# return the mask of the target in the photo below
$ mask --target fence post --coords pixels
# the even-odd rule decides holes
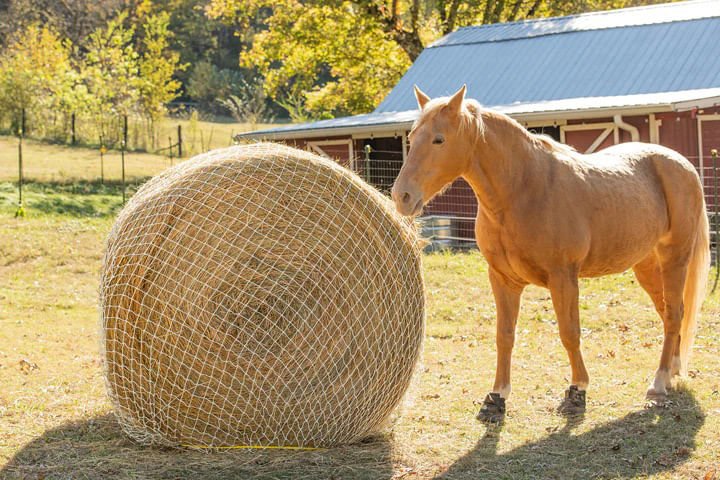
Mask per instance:
[[[364,171],[365,181],[369,183],[370,183],[370,155],[373,149],[372,149],[371,145],[367,144],[369,145],[365,145],[364,149],[365,155],[364,163],[365,163],[364,167]]]
[[[121,177],[122,199],[122,204],[124,205],[126,201],[126,195],[125,172],[125,152],[127,144],[128,130],[128,119],[127,115],[124,115],[123,120],[123,137],[121,143]]]
[[[183,155],[182,146],[183,141],[182,136],[182,126],[178,124],[177,128],[178,142],[178,153],[177,157],[181,159]]]
[[[170,137],[168,137],[168,149],[169,153],[170,165],[173,166],[173,147],[172,138]]]
[[[74,145],[76,144],[76,114],[73,112],[71,115],[71,144]]]
[[[101,139],[100,152],[101,173],[101,184],[104,185],[104,155],[107,151],[103,141]]]
[[[18,134],[19,143],[18,144],[18,208],[15,215],[16,218],[25,216],[25,211],[23,205],[23,185],[24,181],[23,164],[23,155],[22,148],[23,144],[24,130],[26,122],[26,114],[25,109],[22,109],[20,127]]]
[[[713,171],[713,222],[714,230],[715,262],[716,273],[714,283],[712,289],[712,293],[714,293],[717,287],[720,274],[720,206],[718,203],[719,198],[718,189],[720,186],[719,178],[720,172],[718,162],[718,153],[717,149],[712,149],[711,152]]]

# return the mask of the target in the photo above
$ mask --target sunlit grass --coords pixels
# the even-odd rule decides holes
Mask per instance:
[[[659,357],[663,326],[630,273],[582,282],[581,294],[584,352],[591,377],[588,410],[583,421],[569,422],[553,413],[567,384],[569,370],[547,291],[529,287],[522,303],[513,368],[513,392],[505,425],[490,428],[474,420],[479,404],[491,385],[494,371],[494,311],[484,259],[477,253],[427,255],[424,260],[428,302],[427,332],[423,360],[411,391],[390,429],[365,443],[332,450],[302,453],[239,451],[212,454],[138,447],[125,438],[114,421],[105,395],[98,351],[97,285],[104,240],[119,205],[116,186],[69,194],[56,185],[50,192],[37,185],[28,190],[28,218],[13,219],[12,188],[0,187],[0,478],[429,478],[444,474],[449,478],[701,478],[717,466],[720,443],[720,295],[716,292],[705,304],[689,378],[668,409],[645,411],[643,396]]]

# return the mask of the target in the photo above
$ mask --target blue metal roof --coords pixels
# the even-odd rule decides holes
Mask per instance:
[[[436,41],[428,48],[461,44],[521,39],[554,34],[656,24],[714,17],[720,15],[720,3],[716,0],[700,0],[621,9],[558,17],[547,18],[465,27],[449,34]]]
[[[716,88],[620,96],[572,98],[531,103],[514,103],[510,105],[493,105],[492,108],[520,120],[526,119],[537,114],[546,119],[547,115],[558,114],[568,115],[574,112],[584,112],[583,119],[592,111],[596,116],[608,115],[608,111],[620,109],[651,108],[655,111],[663,111],[679,109],[689,109],[700,106],[720,104],[720,88]],[[402,112],[380,112],[278,127],[241,133],[235,136],[239,139],[254,139],[261,138],[269,140],[277,139],[306,138],[322,136],[328,137],[357,134],[399,132],[409,129],[419,115],[417,108]]]
[[[468,95],[488,106],[550,101],[571,98],[622,96],[720,87],[720,0],[699,0],[694,1],[634,8],[548,19],[462,28],[444,37],[425,49],[398,84],[378,107],[374,113],[411,110],[417,107],[411,87],[416,84],[432,97],[451,94],[465,82],[468,86]]]

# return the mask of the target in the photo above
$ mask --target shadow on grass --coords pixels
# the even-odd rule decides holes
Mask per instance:
[[[304,452],[241,450],[217,452],[203,452],[141,447],[126,439],[112,415],[69,424],[47,432],[27,445],[15,455],[0,473],[0,478],[199,478],[203,480],[233,478],[384,479],[400,478],[406,471],[393,472],[392,439],[381,435],[362,443],[334,449]],[[579,422],[569,421],[565,427],[536,442],[526,444],[508,452],[498,453],[497,446],[501,427],[489,428],[474,449],[461,458],[439,477],[444,479],[593,478],[629,478],[668,471],[684,463],[695,447],[695,437],[706,417],[690,393],[680,392],[672,395],[673,404],[670,408],[639,411],[580,434],[573,434]],[[436,464],[444,459],[430,459]]]
[[[27,207],[31,213],[35,211],[45,214],[52,214],[67,215],[75,217],[103,217],[115,215],[122,205],[122,199],[99,199],[84,197],[75,198],[63,195],[61,196],[54,195],[50,196],[31,198],[27,202]]]
[[[118,181],[95,182],[87,181],[75,182],[29,182],[24,185],[24,202],[28,215],[39,214],[45,214],[66,215],[76,217],[103,217],[114,216],[122,206],[122,184]],[[16,194],[17,185],[6,182],[0,184],[0,205],[14,211],[16,203]],[[130,198],[146,179],[137,179],[132,182],[128,182],[125,186],[126,198]]]
[[[391,444],[386,436],[377,436],[360,443],[330,450],[304,451],[252,450],[198,451],[138,446],[124,436],[114,416],[109,415],[72,423],[49,431],[31,442],[18,452],[0,472],[1,479],[108,478],[178,479],[197,478],[202,480],[255,478],[262,479],[344,479],[348,478],[369,479],[387,479],[392,477]]]
[[[49,194],[95,195],[121,195],[122,191],[122,181],[115,179],[109,179],[102,182],[98,180],[41,181],[30,179],[26,179],[24,183],[24,190],[31,192]],[[133,193],[144,183],[152,177],[131,177],[126,180],[125,184],[126,192]],[[10,185],[13,190],[17,188],[17,182],[5,182],[5,186]]]
[[[583,422],[582,418],[568,418],[564,427],[535,442],[524,445],[510,451],[498,454],[497,447],[502,426],[489,427],[474,449],[459,459],[437,478],[450,479],[488,478],[497,479],[539,478],[550,479],[623,478],[641,477],[671,470],[686,461],[696,447],[695,437],[705,421],[705,415],[690,392],[683,390],[671,393],[671,405],[666,408],[653,408],[637,411],[586,432],[575,434],[574,430]]]

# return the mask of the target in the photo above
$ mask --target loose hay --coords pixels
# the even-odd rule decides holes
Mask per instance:
[[[216,150],[170,169],[145,184],[122,211],[109,237],[100,287],[103,341],[108,392],[124,430],[138,442],[167,445],[231,446],[236,445],[329,446],[357,441],[377,429],[400,401],[408,385],[419,354],[424,324],[424,299],[419,246],[414,232],[383,196],[333,161],[273,143]]]

